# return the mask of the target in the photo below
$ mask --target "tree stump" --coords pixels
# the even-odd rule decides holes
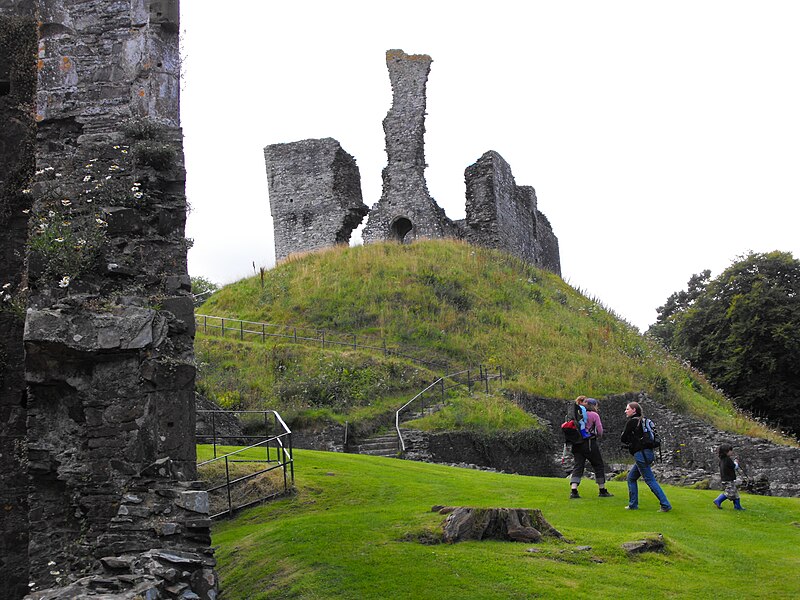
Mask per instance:
[[[530,543],[540,541],[543,535],[563,539],[562,534],[549,524],[539,509],[507,508],[500,508],[446,507],[439,512],[450,512],[443,524],[443,540],[448,543],[466,540],[477,540],[492,539]]]
[[[622,544],[623,549],[630,555],[648,552],[661,552],[665,550],[666,545],[663,534],[659,533],[654,535],[649,536],[644,539],[628,542]]]

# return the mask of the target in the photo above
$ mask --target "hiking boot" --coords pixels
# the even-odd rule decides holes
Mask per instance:
[[[599,497],[613,497],[613,493],[612,495],[607,489],[603,488],[602,487],[599,491]]]
[[[572,499],[580,499],[580,496],[577,489],[573,489],[570,491],[570,495],[569,498]]]
[[[627,510],[638,510],[638,507],[635,507],[628,505],[624,507],[626,511]]]

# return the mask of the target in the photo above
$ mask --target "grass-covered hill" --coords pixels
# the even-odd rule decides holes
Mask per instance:
[[[711,502],[718,492],[664,486],[673,506],[672,512],[660,514],[655,496],[643,489],[639,511],[626,511],[626,483],[613,481],[608,485],[615,498],[587,496],[577,501],[567,500],[563,480],[483,472],[424,463],[338,453],[296,451],[297,495],[243,512],[234,520],[217,524],[213,537],[224,596],[227,600],[409,598],[419,599],[654,598],[800,598],[798,535],[798,499],[743,495],[744,512],[715,509]],[[539,544],[493,541],[434,544],[444,516],[430,511],[433,505],[537,508],[570,542],[547,539]],[[661,533],[666,543],[665,552],[628,556],[621,544]],[[200,447],[199,454],[207,456],[211,449]]]
[[[597,397],[641,390],[674,409],[706,419],[722,429],[777,439],[776,435],[737,413],[732,404],[703,378],[618,317],[553,274],[537,269],[503,253],[450,241],[429,241],[409,245],[385,244],[337,248],[293,258],[262,274],[231,284],[214,294],[197,313],[366,336],[382,337],[390,347],[412,348],[429,360],[447,360],[451,365],[503,367],[506,390],[521,390],[541,396],[569,399],[581,394]],[[199,364],[199,386],[204,393],[226,408],[275,408],[292,420],[323,418],[359,422],[393,410],[442,373],[406,359],[358,349],[303,344],[277,339],[268,343],[240,341],[198,333],[196,348]],[[500,397],[480,404],[493,414],[461,421],[461,426],[478,427],[493,419],[493,427],[525,428],[533,424]]]

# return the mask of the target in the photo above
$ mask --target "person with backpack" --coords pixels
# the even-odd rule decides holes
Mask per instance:
[[[621,442],[629,450],[635,461],[628,474],[627,479],[629,494],[629,502],[625,508],[629,510],[638,510],[638,480],[641,476],[650,489],[658,499],[660,504],[660,512],[669,512],[672,507],[661,487],[657,482],[650,466],[654,460],[653,448],[660,444],[651,420],[644,418],[640,404],[636,402],[631,402],[626,406],[625,414],[628,419],[624,430],[621,436]]]
[[[726,499],[733,501],[735,510],[745,510],[741,505],[740,498],[736,483],[736,477],[739,467],[738,463],[732,455],[733,448],[731,444],[726,443],[720,446],[718,452],[720,460],[720,466],[721,478],[724,491],[721,495],[716,498],[713,502],[718,509],[722,509],[721,505]]]
[[[587,408],[588,397],[581,395],[576,398],[573,408],[573,419],[580,434],[583,439],[588,439],[591,435],[587,428],[588,413]]]
[[[584,403],[587,409],[586,428],[591,437],[572,444],[572,453],[574,457],[574,467],[571,474],[570,482],[571,486],[570,499],[580,499],[578,488],[585,469],[586,459],[590,462],[594,470],[596,482],[599,488],[599,497],[614,497],[605,487],[605,472],[603,460],[600,451],[599,440],[603,435],[603,426],[597,410],[599,402],[593,398],[585,398]]]

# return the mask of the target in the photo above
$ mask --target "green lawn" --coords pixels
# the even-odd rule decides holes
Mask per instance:
[[[503,598],[800,598],[800,499],[743,495],[744,512],[715,509],[711,502],[718,492],[665,486],[675,510],[659,514],[657,501],[645,486],[640,486],[640,511],[624,511],[627,495],[625,482],[609,483],[614,498],[598,499],[593,481],[582,484],[583,499],[569,501],[567,480],[498,474],[392,459],[302,450],[295,453],[297,495],[240,513],[237,519],[217,524],[213,532],[224,599],[295,598],[323,599],[414,598],[448,599]],[[444,517],[429,510],[434,504],[536,508],[573,543],[550,541],[535,545],[510,542],[467,542],[450,545],[425,545],[416,540],[438,529]],[[662,533],[669,544],[667,553],[628,558],[620,545],[652,533]],[[591,551],[576,551],[580,545],[591,545]],[[208,447],[198,447],[198,455],[206,456]],[[542,550],[536,553],[526,551],[534,546]]]

